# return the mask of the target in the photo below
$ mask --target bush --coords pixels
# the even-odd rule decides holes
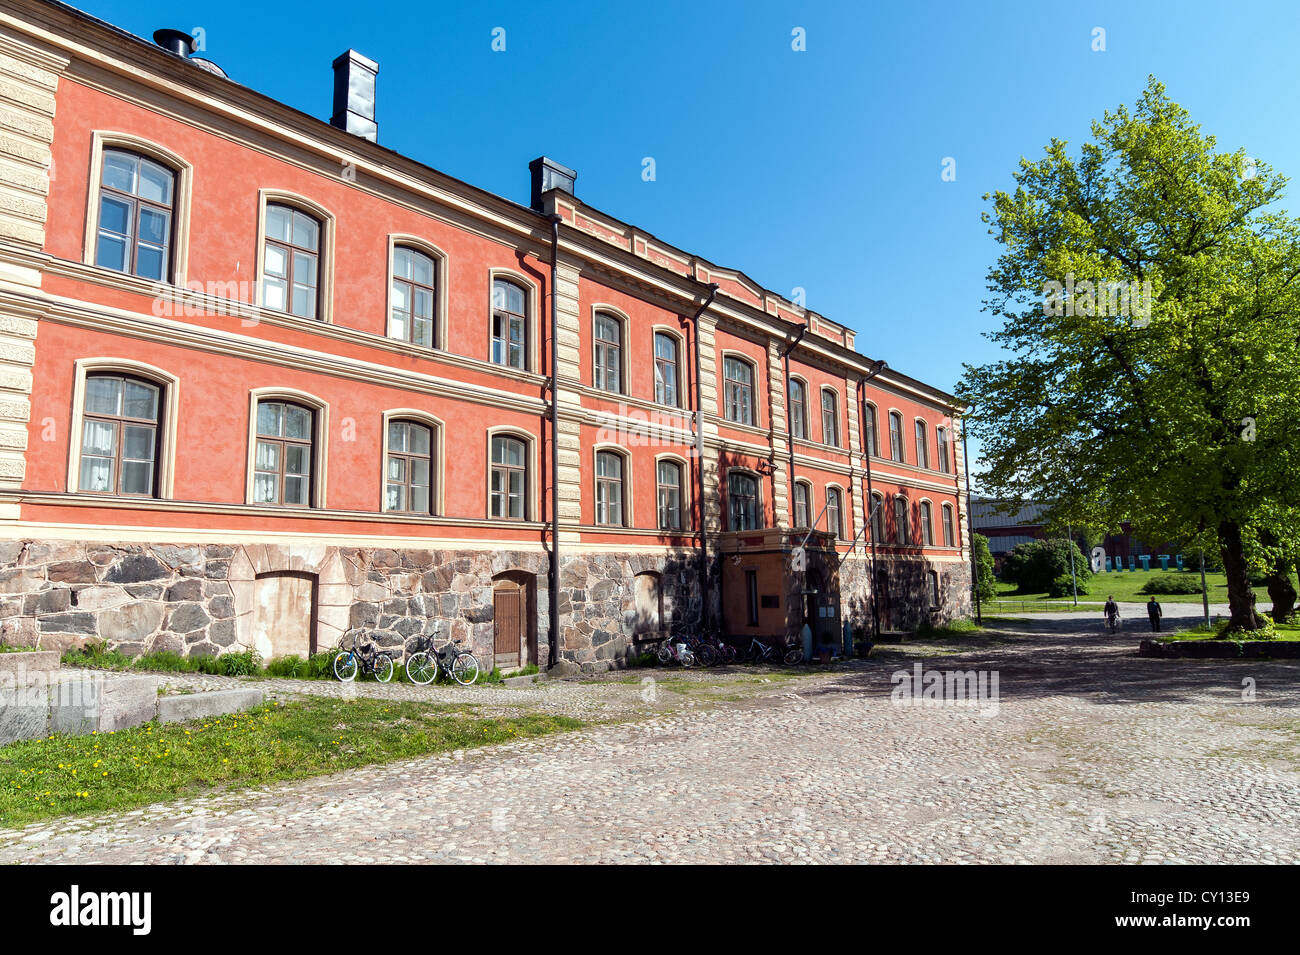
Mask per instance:
[[[1021,593],[1037,593],[1049,590],[1058,577],[1071,577],[1071,554],[1072,550],[1074,574],[1081,583],[1092,577],[1088,561],[1073,541],[1061,539],[1028,541],[1017,545],[1004,559],[1002,574],[1003,578],[1016,584]]]
[[[997,594],[994,570],[994,560],[989,550],[987,538],[979,534],[973,534],[971,539],[977,571],[976,593],[980,600],[985,601],[993,600]]]
[[[1143,585],[1139,592],[1148,595],[1188,595],[1201,593],[1201,584],[1198,576],[1187,574],[1162,574],[1151,578]]]
[[[1076,580],[1068,574],[1064,574],[1057,577],[1053,580],[1047,591],[1048,596],[1053,598],[1072,597],[1076,591]],[[1077,593],[1084,596],[1090,592],[1085,580],[1077,579]]]

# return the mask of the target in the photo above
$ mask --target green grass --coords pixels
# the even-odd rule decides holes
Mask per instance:
[[[567,731],[586,724],[565,716],[534,714],[515,717],[477,716],[473,708],[365,699],[347,701],[314,699],[300,703],[270,704],[246,713],[183,724],[151,724],[112,733],[72,737],[61,735],[0,746],[0,827],[14,827],[59,816],[127,810],[218,789],[236,789],[327,774],[362,766]]]
[[[1217,638],[1227,626],[1227,620],[1220,622],[1218,626],[1207,628],[1203,625],[1190,629],[1162,635],[1156,639],[1162,642],[1208,640]],[[1275,635],[1272,639],[1276,641],[1300,641],[1300,624],[1275,624],[1273,626]],[[1228,637],[1229,642],[1240,637]]]
[[[1199,584],[1199,572],[1187,571],[1161,571],[1157,563],[1155,570],[1147,571],[1140,570],[1095,574],[1088,582],[1090,594],[1080,596],[1080,601],[1104,602],[1110,594],[1119,602],[1146,602],[1150,597],[1140,592],[1144,584],[1152,578],[1166,574],[1192,577]],[[997,581],[998,595],[1014,604],[1027,603],[1064,603],[1065,606],[1052,608],[1067,610],[1072,608],[1072,598],[1067,598],[1063,601],[1050,601],[1045,593],[1020,593],[1013,583]],[[1226,576],[1222,573],[1206,573],[1210,603],[1228,603]],[[1198,590],[1196,594],[1156,595],[1160,603],[1201,603],[1202,597]],[[1261,610],[1272,605],[1264,586],[1255,588]],[[995,609],[1004,609],[995,603]]]
[[[936,627],[927,623],[917,630],[916,636],[927,638],[957,636],[967,636],[981,632],[983,628],[970,619],[957,619],[941,626]]]

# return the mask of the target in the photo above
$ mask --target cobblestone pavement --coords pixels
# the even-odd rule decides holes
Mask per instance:
[[[0,862],[698,862],[1297,862],[1300,856],[1300,666],[1290,662],[1147,660],[1134,656],[1135,633],[1110,637],[1076,615],[1038,614],[974,637],[878,646],[872,660],[787,681],[741,674],[714,691],[711,674],[662,685],[654,705],[635,711],[643,688],[635,683],[541,685],[523,690],[482,688],[452,693],[529,694],[525,707],[586,707],[589,714],[626,714],[628,721],[513,744],[373,767],[251,792],[204,797],[102,819],[50,823],[0,835]],[[984,669],[998,673],[1000,694],[996,707],[900,705],[891,701],[892,675],[919,662],[927,670]]]

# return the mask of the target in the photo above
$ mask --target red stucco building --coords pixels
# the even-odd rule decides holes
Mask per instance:
[[[349,50],[335,62],[335,113],[326,123],[227,80],[216,66],[191,56],[183,35],[149,43],[61,4],[0,0],[0,519],[0,639],[58,647],[98,637],[131,653],[163,648],[210,655],[250,646],[269,656],[328,647],[360,628],[394,648],[423,635],[460,638],[501,665],[568,660],[593,670],[620,663],[642,638],[713,621],[733,636],[787,634],[808,614],[828,633],[846,616],[863,626],[874,598],[886,629],[966,613],[970,580],[958,411],[951,395],[865,358],[847,327],[797,306],[733,269],[718,266],[583,203],[572,171],[549,160],[534,161],[529,205],[490,194],[378,145],[374,121],[375,63]],[[812,522],[808,577],[790,570],[790,552]],[[863,534],[869,465],[879,506],[874,534]]]

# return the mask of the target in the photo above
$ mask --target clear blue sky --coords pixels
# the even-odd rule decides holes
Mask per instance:
[[[937,386],[952,389],[965,362],[988,362],[997,352],[979,333],[992,325],[981,309],[985,272],[998,252],[979,219],[985,192],[1008,186],[1021,155],[1036,156],[1053,135],[1077,144],[1103,110],[1135,101],[1152,72],[1224,149],[1242,148],[1290,176],[1300,171],[1300,127],[1293,104],[1300,85],[1300,7],[1287,3],[1157,2],[981,2],[871,3],[712,2],[462,3],[200,0],[79,0],[83,9],[144,37],[160,26],[205,30],[209,56],[238,81],[325,120],[330,116],[332,58],[350,46],[378,61],[379,142],[483,188],[527,203],[529,160],[544,153],[578,170],[577,195],[605,211],[785,294],[802,286],[809,307],[858,330],[858,349]],[[940,180],[944,157],[956,159],[956,181]],[[657,180],[642,181],[642,158],[655,158]],[[506,29],[506,52],[490,49],[495,27]],[[790,49],[795,27],[806,30],[806,52]],[[1106,52],[1092,51],[1094,27],[1105,28]]]

